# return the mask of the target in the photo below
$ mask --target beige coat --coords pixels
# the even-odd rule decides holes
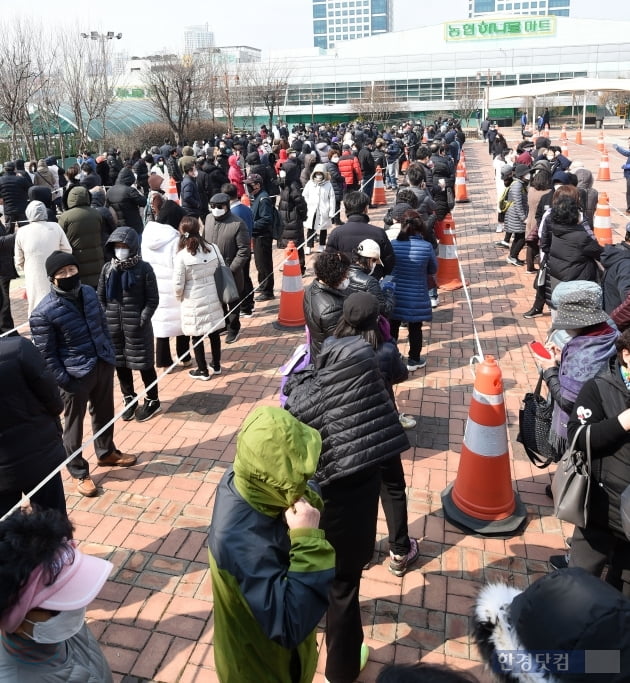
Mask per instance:
[[[214,273],[219,265],[216,253],[213,249],[207,253],[200,250],[194,256],[185,249],[178,252],[175,258],[173,279],[175,296],[181,303],[182,334],[189,336],[201,336],[220,329],[224,326],[223,317],[223,309],[218,297],[214,277]]]

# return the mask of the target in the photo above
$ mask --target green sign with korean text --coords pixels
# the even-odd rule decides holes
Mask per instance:
[[[556,19],[554,15],[538,17],[519,17],[499,19],[492,21],[484,19],[473,19],[465,21],[451,22],[444,23],[444,33],[445,41],[462,41],[491,39],[541,37],[556,34]]]

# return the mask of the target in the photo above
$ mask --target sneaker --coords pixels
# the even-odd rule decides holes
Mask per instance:
[[[254,312],[252,311],[249,311],[245,312],[241,312],[240,317],[242,318],[246,318],[248,319],[253,317],[254,316]]]
[[[215,375],[220,375],[222,374],[222,370],[219,366],[218,368],[214,367],[212,371],[212,374]]]
[[[240,330],[236,332],[230,331],[228,331],[225,339],[225,343],[227,344],[231,344],[236,342],[240,337]]]
[[[76,488],[77,492],[86,497],[94,497],[98,495],[98,490],[96,486],[89,476],[81,479],[73,478],[76,484]]]
[[[420,369],[426,366],[426,361],[427,363],[426,357],[421,356],[416,360],[408,358],[407,363],[407,367],[408,371],[412,372],[416,370]]]
[[[407,571],[411,564],[416,561],[419,556],[419,549],[418,540],[410,537],[410,551],[405,555],[396,555],[390,550],[390,560],[389,569],[395,576],[402,577]]]
[[[416,420],[411,417],[404,414],[405,413],[399,413],[399,421],[403,429],[413,429],[417,424]]]
[[[138,407],[138,402],[133,400],[137,397],[134,393],[133,395],[128,395],[123,397],[124,406],[128,406],[121,416],[123,421],[131,421],[134,417],[136,411]]]
[[[567,553],[562,555],[554,555],[549,558],[549,563],[554,570],[564,569],[568,568],[568,564],[569,556]]]
[[[533,308],[523,314],[523,317],[529,319],[542,316],[544,311],[536,309]]]
[[[514,257],[509,256],[506,258],[506,262],[513,265],[518,266],[522,266],[526,263],[522,260]]]
[[[535,274],[539,271],[538,270],[534,268],[535,269],[528,269],[527,268],[526,273],[532,275],[530,274]]]
[[[499,224],[501,223],[497,224],[495,231],[496,233],[500,233],[504,232],[505,228],[504,224]]]
[[[311,247],[304,247],[304,254],[306,255],[310,255],[311,253]]]
[[[98,466],[113,466],[128,467],[134,465],[137,461],[136,456],[122,453],[117,449],[103,458],[98,458]]]
[[[194,369],[189,371],[189,376],[194,379],[198,379],[204,381],[208,381],[210,378],[210,371],[204,371],[199,368]]]
[[[160,401],[158,400],[145,399],[144,405],[137,410],[135,417],[137,422],[142,422],[147,421],[155,415],[161,411]]]
[[[553,496],[551,484],[549,484],[545,486],[545,495],[549,498],[553,500]]]
[[[256,296],[254,300],[257,302],[262,302],[271,300],[275,299],[275,295],[264,292]]]
[[[182,367],[187,368],[185,367],[190,367],[192,364],[192,360],[188,359],[190,360],[183,360],[178,364]]]
[[[435,297],[430,297],[431,308],[435,308],[438,306],[439,302],[439,300],[437,296]]]
[[[506,240],[502,240],[495,243],[496,246],[500,246],[505,248],[509,248],[510,246],[509,242],[505,241]]]

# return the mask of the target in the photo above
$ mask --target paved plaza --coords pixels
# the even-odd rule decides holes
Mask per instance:
[[[496,356],[503,374],[514,484],[529,514],[523,532],[507,540],[466,534],[445,521],[439,494],[455,478],[474,379],[470,361],[476,353],[471,315],[463,289],[440,293],[432,322],[424,328],[427,366],[395,389],[400,409],[418,420],[416,428],[408,432],[412,448],[402,455],[408,484],[410,533],[420,539],[421,559],[402,579],[394,577],[387,569],[386,524],[381,510],[373,562],[360,584],[365,637],[372,653],[359,681],[372,683],[384,663],[438,662],[475,672],[483,682],[490,681],[468,636],[473,596],[485,582],[501,581],[522,589],[549,570],[548,556],[562,552],[572,528],[554,518],[550,500],[543,494],[552,472],[533,468],[515,438],[521,397],[535,384],[536,368],[527,344],[534,339],[544,341],[550,324],[550,314],[529,321],[521,316],[533,303],[532,277],[523,268],[506,264],[507,250],[497,247],[495,181],[487,144],[471,139],[465,146],[469,203],[457,204],[454,212],[459,258],[469,286],[474,319],[484,354]],[[275,329],[279,300],[257,304],[254,317],[243,320],[240,341],[223,347],[222,374],[205,383],[192,380],[185,368],[178,368],[160,380],[161,415],[147,422],[117,422],[115,436],[117,448],[138,455],[138,464],[128,469],[93,468],[100,496],[88,499],[75,494],[69,477],[64,473],[70,515],[83,551],[109,559],[115,566],[109,581],[88,611],[89,624],[105,652],[117,682],[206,683],[217,680],[213,662],[213,607],[206,540],[217,483],[234,457],[237,431],[248,413],[257,405],[278,405],[279,367],[303,339],[303,331],[282,332]],[[606,131],[612,182],[595,182],[596,189],[609,195],[616,243],[622,239],[626,223],[625,182],[620,168],[624,159],[612,149],[612,142],[627,146],[627,130]],[[574,145],[575,131],[569,131],[569,157],[598,174],[597,131],[588,130],[583,145]],[[12,289],[16,325],[27,318],[21,280]],[[316,683],[322,683],[326,648],[322,643]],[[516,146],[521,128],[504,131],[510,144]],[[373,222],[381,226],[385,207],[369,212]],[[276,251],[275,264],[280,268],[284,252]],[[282,275],[276,271],[276,294],[280,291]],[[87,458],[95,465],[93,449],[86,449]],[[559,131],[552,131],[552,144],[558,144]],[[309,283],[313,256],[307,257]],[[406,355],[406,340],[401,337],[401,351]]]

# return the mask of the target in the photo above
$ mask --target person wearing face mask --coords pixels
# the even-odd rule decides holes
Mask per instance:
[[[106,198],[106,205],[112,208],[116,215],[118,227],[127,226],[133,228],[141,236],[144,226],[140,210],[146,206],[147,201],[147,197],[143,195],[133,186],[136,181],[131,167],[125,166],[119,173],[115,184],[107,191]]]
[[[0,574],[2,578],[0,594],[0,680],[4,682],[37,683],[112,683],[112,674],[104,655],[85,621],[86,608],[102,589],[113,567],[109,561],[82,553],[73,539],[73,527],[65,515],[55,510],[19,510],[0,523]]]
[[[304,252],[309,255],[314,243],[316,233],[318,234],[320,251],[323,251],[326,243],[327,234],[332,225],[336,209],[336,201],[335,192],[328,173],[324,164],[317,164],[314,168],[313,172],[303,191],[303,197],[306,201],[307,209],[306,225],[307,229],[307,244]]]
[[[202,208],[200,195],[196,180],[198,172],[196,167],[194,161],[188,161],[183,167],[185,170],[181,186],[181,196],[180,194],[181,205],[186,215],[196,218],[200,217]]]
[[[139,422],[147,421],[161,410],[158,394],[157,376],[154,364],[154,338],[151,319],[158,306],[159,296],[157,281],[152,266],[140,257],[138,235],[132,228],[122,227],[115,230],[108,240],[105,249],[107,260],[101,272],[98,287],[98,297],[105,314],[108,328],[116,353],[116,371],[126,408],[122,416],[123,421],[129,421],[134,418]],[[139,408],[134,387],[133,370],[139,370],[146,390],[144,404]]]
[[[506,260],[509,264],[522,267],[526,263],[518,257],[525,244],[525,234],[528,211],[527,192],[527,187],[530,177],[530,168],[523,164],[515,164],[513,174],[514,178],[508,189],[507,201],[509,205],[505,213],[505,224],[506,232],[512,233],[513,237],[509,255]]]
[[[245,189],[244,184],[245,176],[237,158],[236,155],[231,155],[228,160],[229,169],[228,172],[228,178],[229,182],[235,185],[237,189],[237,194],[239,198],[245,194]]]
[[[67,456],[79,452],[67,465],[79,494],[90,497],[96,496],[98,491],[89,474],[89,463],[82,457],[81,448],[83,441],[83,423],[89,402],[93,434],[108,426],[93,442],[99,466],[132,466],[137,457],[121,453],[114,444],[114,424],[109,424],[114,416],[113,381],[115,354],[102,309],[94,289],[81,283],[78,264],[73,255],[56,250],[47,259],[45,265],[51,284],[51,291],[44,297],[31,314],[29,321],[33,342],[42,354],[60,389],[64,405],[64,420],[63,441]]]
[[[239,292],[239,303],[247,292],[245,288],[245,268],[249,269],[250,255],[250,242],[249,233],[245,222],[230,210],[230,197],[225,193],[217,193],[210,198],[210,213],[206,219],[203,235],[205,241],[217,247],[225,262],[230,268]],[[232,344],[239,339],[241,326],[240,319],[240,306],[228,306],[223,304],[224,311],[227,315],[226,323],[227,331],[225,339],[225,344]]]
[[[325,166],[327,172],[334,190],[336,205],[335,213],[333,218],[333,222],[336,226],[341,224],[340,209],[345,191],[345,182],[338,166],[340,158],[340,148],[335,142],[330,148],[329,153],[329,159]]]
[[[353,253],[352,260],[348,273],[349,282],[348,289],[349,293],[360,291],[371,293],[377,300],[379,305],[379,314],[388,318],[393,308],[395,300],[394,293],[394,285],[390,282],[384,283],[382,287],[373,275],[377,267],[383,265],[380,256],[380,247],[373,239],[366,239],[361,242]]]

